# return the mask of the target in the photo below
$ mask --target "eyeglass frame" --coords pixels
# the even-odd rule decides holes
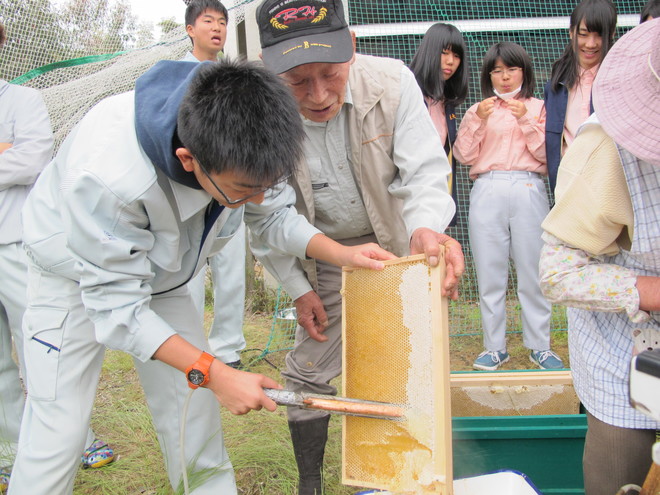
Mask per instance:
[[[489,72],[489,75],[494,76],[500,77],[505,73],[510,76],[512,76],[519,71],[523,71],[523,68],[519,67],[509,67],[505,69],[495,69]]]
[[[228,197],[211,177],[206,169],[198,159],[194,157],[198,164],[200,169],[223,198],[227,204],[231,206],[239,204],[244,202],[254,197],[264,193],[268,190],[273,188],[282,183],[288,181],[290,175],[285,176],[276,182],[254,193],[237,200],[233,200]]]

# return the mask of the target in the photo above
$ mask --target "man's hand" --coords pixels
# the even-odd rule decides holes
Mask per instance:
[[[458,285],[465,269],[464,258],[460,243],[451,237],[445,234],[439,233],[427,228],[418,228],[413,233],[411,240],[411,254],[420,254],[424,253],[430,266],[437,266],[439,253],[439,245],[445,246],[446,276],[443,284],[442,293],[445,296],[453,300],[458,300]]]
[[[265,395],[262,388],[283,388],[277,382],[266,376],[259,374],[242,371],[230,367],[215,359],[211,366],[210,372],[211,378],[206,387],[212,390],[220,404],[233,414],[238,415],[245,414],[252,410],[260,410],[264,407],[271,412],[277,408],[277,404]]]
[[[295,300],[298,324],[302,326],[307,332],[310,338],[320,342],[328,341],[328,337],[324,336],[323,333],[328,325],[328,318],[320,298],[314,291],[310,291]]]
[[[10,143],[0,142],[0,154],[9,149],[12,147],[12,143]]]

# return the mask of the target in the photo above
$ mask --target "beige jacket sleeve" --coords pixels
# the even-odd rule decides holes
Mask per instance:
[[[630,248],[634,222],[632,205],[623,169],[616,146],[599,125],[592,124],[585,127],[568,149],[561,162],[555,194],[556,203],[543,223],[543,229],[570,246],[581,249],[595,256],[617,254],[619,247]]]

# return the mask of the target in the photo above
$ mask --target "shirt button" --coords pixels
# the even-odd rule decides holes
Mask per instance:
[[[343,170],[344,166],[340,164],[338,167],[340,170]]]

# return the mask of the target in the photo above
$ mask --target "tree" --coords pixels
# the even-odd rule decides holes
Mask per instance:
[[[0,0],[0,14],[7,32],[7,41],[0,54],[0,65],[1,77],[7,80],[11,80],[31,70],[47,64],[84,56],[112,53],[136,47],[144,47],[154,42],[153,27],[146,23],[138,23],[136,16],[132,12],[127,0],[68,0],[60,7],[54,6],[50,0],[32,0],[28,1]]]
[[[58,17],[49,0],[33,0],[29,2],[10,0],[0,0],[0,11],[7,35],[7,40],[0,52],[0,69],[4,79],[10,80],[32,69],[57,60],[62,60],[62,54],[65,50],[64,35],[59,23]]]

